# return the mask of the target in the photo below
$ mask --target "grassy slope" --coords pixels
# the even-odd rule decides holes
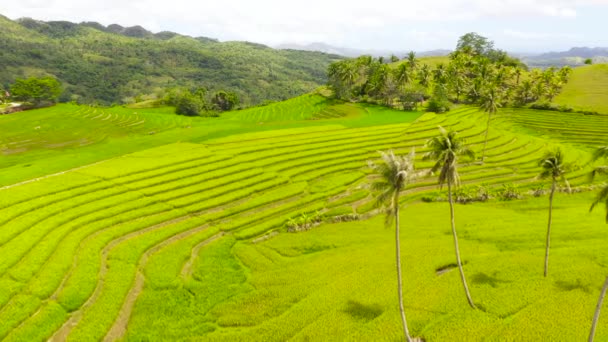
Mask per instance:
[[[149,148],[177,141],[201,142],[206,140],[248,132],[265,131],[282,128],[339,125],[350,127],[388,124],[413,120],[414,116],[372,105],[337,104],[317,95],[305,95],[288,101],[225,114],[220,118],[192,118],[174,115],[172,108],[153,108],[129,109],[120,107],[106,108],[96,108],[84,106],[63,105],[8,115],[0,115],[0,130],[8,133],[0,136],[0,186],[50,174]]]
[[[578,67],[574,69],[570,80],[566,85],[560,95],[555,99],[555,103],[574,107],[574,108],[583,110],[596,111],[602,114],[608,114],[608,64],[597,64],[595,65]]]
[[[227,115],[219,119],[186,119],[159,112],[119,109],[107,110],[117,116],[86,115],[95,108],[61,106],[34,114],[85,137],[95,127],[113,137],[84,147],[71,147],[74,156],[89,153],[92,161],[125,154],[118,148],[137,140],[134,151],[178,140],[185,141],[131,154],[69,173],[0,191],[0,337],[9,340],[45,340],[69,320],[65,333],[72,340],[99,340],[118,322],[128,294],[133,293],[133,305],[126,340],[158,339],[258,340],[397,339],[400,333],[394,291],[392,233],[382,227],[381,219],[333,225],[326,224],[302,234],[282,234],[261,244],[252,244],[250,239],[278,229],[286,219],[302,212],[367,213],[372,209],[365,161],[377,158],[377,150],[392,148],[401,154],[415,147],[422,153],[425,140],[437,134],[438,124],[458,130],[478,153],[481,149],[485,115],[465,106],[446,115],[406,113],[368,105],[322,103],[318,97],[310,96]],[[550,280],[541,279],[546,198],[506,203],[495,202],[456,207],[463,252],[473,294],[486,312],[472,312],[466,306],[456,271],[436,276],[436,268],[453,262],[446,204],[413,203],[403,211],[407,309],[414,333],[430,340],[498,338],[525,339],[531,338],[578,339],[585,335],[606,262],[601,213],[587,214],[589,193],[570,197],[558,196]],[[488,158],[484,165],[463,164],[461,174],[464,184],[497,186],[511,182],[525,188],[538,186],[536,161],[545,149],[559,144],[567,147],[570,160],[587,161],[598,130],[603,131],[606,120],[589,122],[585,116],[571,121],[552,112],[520,110],[500,115],[490,135]],[[0,117],[16,134],[9,139],[20,141],[35,138],[30,150],[8,156],[29,163],[68,169],[63,147],[47,148],[47,140],[66,134],[59,130],[18,130],[20,120],[29,124],[30,116]],[[414,200],[423,194],[436,193],[434,179],[425,178],[408,188],[403,200]],[[146,129],[127,131],[119,123],[133,118],[135,112],[148,119]],[[585,168],[570,175],[572,185],[586,185]],[[5,179],[21,178],[23,168],[4,168]],[[602,321],[598,338],[608,337],[608,324]],[[62,117],[71,112],[83,128]],[[137,269],[143,277],[143,287],[138,291]],[[162,133],[168,121],[176,126]],[[432,165],[418,160],[419,169]],[[150,128],[160,131],[148,136]]]

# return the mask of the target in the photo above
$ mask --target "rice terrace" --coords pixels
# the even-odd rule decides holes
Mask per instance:
[[[168,32],[153,33],[141,27],[0,18],[0,66],[0,341],[608,341],[608,310],[604,298],[608,289],[608,71],[600,55],[579,64],[557,62],[537,68],[498,48],[491,39],[476,33],[463,34],[449,54],[374,55],[273,48],[252,42],[226,42]]]

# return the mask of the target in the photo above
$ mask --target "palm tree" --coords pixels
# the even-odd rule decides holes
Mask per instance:
[[[411,70],[415,70],[417,68],[418,64],[418,59],[416,58],[416,54],[414,51],[410,51],[407,55],[407,62]]]
[[[549,214],[546,241],[545,261],[544,268],[544,276],[547,277],[548,273],[549,252],[550,246],[550,236],[552,220],[553,199],[557,184],[561,180],[570,191],[570,185],[564,175],[569,171],[570,166],[564,162],[564,153],[559,149],[548,152],[540,159],[538,165],[544,169],[536,178],[543,179],[551,178],[552,182],[549,201]]]
[[[412,77],[411,75],[410,68],[407,63],[404,62],[399,65],[395,70],[395,77],[397,81],[398,84],[403,88],[412,81]]]
[[[522,69],[518,67],[516,67],[514,73],[516,77],[516,85],[517,87],[520,83],[520,79],[522,74]]]
[[[408,342],[412,341],[407,325],[403,302],[402,285],[401,259],[400,252],[400,232],[399,209],[399,196],[404,187],[416,177],[414,165],[415,152],[413,151],[407,156],[396,156],[392,151],[384,152],[380,152],[383,162],[379,164],[370,163],[370,165],[380,177],[372,185],[372,189],[379,192],[376,203],[386,207],[386,224],[389,225],[394,217],[395,223],[396,263],[397,272],[399,304],[403,328],[405,336]]]
[[[465,156],[474,159],[474,152],[464,145],[464,141],[458,137],[456,132],[452,131],[448,132],[443,128],[439,126],[440,135],[429,140],[426,145],[431,150],[424,156],[424,160],[433,160],[435,163],[431,170],[434,174],[439,171],[438,181],[441,189],[446,182],[448,187],[448,198],[450,206],[451,224],[458,268],[467,299],[470,306],[475,309],[477,309],[471,297],[466,280],[462,265],[459,248],[458,239],[455,226],[454,207],[452,195],[452,188],[460,186],[460,180],[457,168],[457,161],[459,156]]]
[[[484,145],[482,153],[481,161],[483,162],[485,159],[485,155],[487,144],[489,131],[492,115],[496,113],[498,109],[501,105],[498,92],[492,84],[489,89],[483,97],[481,107],[484,111],[488,113],[487,125],[485,133]]]
[[[593,342],[602,304],[608,290],[608,277],[607,277],[602,288],[596,307],[588,342]],[[606,221],[608,224],[608,185],[604,185],[598,194],[591,206],[590,211],[591,211],[599,204],[604,203],[606,208]],[[602,158],[608,159],[608,145],[600,148],[594,153],[593,158],[594,161]],[[608,166],[600,166],[595,168],[591,174],[591,179],[600,174],[604,175],[608,175]]]
[[[424,86],[424,87],[428,87],[430,83],[431,79],[431,70],[428,64],[423,64],[420,70],[418,75],[420,84]]]

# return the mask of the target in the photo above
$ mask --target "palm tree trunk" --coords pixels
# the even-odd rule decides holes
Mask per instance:
[[[469,305],[474,309],[477,309],[471,297],[466,280],[461,261],[458,241],[455,224],[455,218],[453,201],[452,194],[452,186],[451,181],[452,180],[448,179],[448,197],[450,206],[451,220],[451,224],[454,242],[458,268],[459,270],[461,279]]]
[[[544,276],[547,277],[548,273],[549,256],[550,242],[550,236],[552,220],[552,211],[554,194],[556,186],[556,182],[555,177],[552,182],[552,185],[550,195],[550,202],[549,211],[548,226],[546,240],[545,262],[544,269]]]
[[[608,289],[608,277],[607,277],[604,284],[597,304],[590,333],[588,341],[593,342],[594,341],[595,333],[600,314],[600,312],[606,293]]]
[[[397,191],[396,195],[394,213],[395,211],[396,237],[396,261],[398,281],[398,288],[399,304],[402,322],[403,327],[405,336],[407,341],[411,342],[411,338],[409,332],[406,319],[403,301],[402,280],[401,264],[400,247],[400,228],[399,213],[398,196],[399,192]]]
[[[485,134],[484,144],[484,148],[483,148],[481,161],[483,162],[485,159],[485,154],[488,140],[488,136],[490,125],[492,112],[490,111],[489,110],[488,115],[487,126]]]

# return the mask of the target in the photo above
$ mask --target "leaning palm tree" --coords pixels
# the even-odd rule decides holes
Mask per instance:
[[[597,325],[599,318],[602,305],[608,289],[608,277],[607,277],[602,288],[596,308],[588,341],[593,342]],[[599,204],[604,203],[606,208],[606,221],[608,224],[608,185],[604,185],[598,194],[591,206],[590,211],[591,211]],[[598,148],[592,159],[596,160],[602,158],[608,159],[608,146]],[[596,175],[608,175],[608,166],[600,166],[595,168],[591,174],[591,180],[593,180]]]
[[[552,214],[554,194],[559,181],[562,181],[566,186],[569,192],[570,190],[570,186],[568,181],[564,175],[572,168],[564,162],[564,153],[559,149],[556,150],[548,152],[540,159],[538,165],[544,170],[536,177],[539,179],[546,179],[550,178],[552,182],[549,200],[549,212],[548,225],[546,239],[545,264],[544,265],[544,276],[547,277],[548,273],[549,254],[550,244],[550,237],[552,221]]]
[[[386,219],[385,223],[389,225],[394,217],[395,225],[396,259],[396,266],[397,270],[399,305],[404,333],[408,342],[412,341],[407,325],[403,301],[400,247],[399,194],[408,183],[412,181],[416,176],[414,165],[414,160],[415,154],[413,150],[408,156],[396,156],[392,151],[384,152],[380,152],[382,159],[382,163],[378,164],[369,163],[376,172],[380,178],[372,184],[372,189],[379,192],[377,199],[377,205],[386,207]]]
[[[498,91],[497,90],[494,85],[490,85],[490,87],[484,96],[482,101],[481,107],[484,111],[488,113],[487,125],[485,133],[484,144],[481,160],[483,162],[485,158],[485,154],[487,146],[489,129],[491,123],[492,115],[496,113],[498,109],[501,105]]]
[[[466,280],[462,265],[459,248],[458,239],[455,226],[454,207],[452,193],[452,188],[460,186],[460,180],[457,167],[458,156],[464,156],[474,160],[474,152],[464,145],[464,140],[458,137],[456,132],[452,131],[448,132],[443,128],[439,126],[440,135],[429,140],[426,145],[431,150],[424,156],[424,160],[433,160],[435,163],[431,170],[434,174],[439,171],[438,181],[441,189],[447,182],[448,190],[448,198],[450,206],[451,224],[458,268],[467,299],[470,306],[475,309],[477,309],[471,297]]]

